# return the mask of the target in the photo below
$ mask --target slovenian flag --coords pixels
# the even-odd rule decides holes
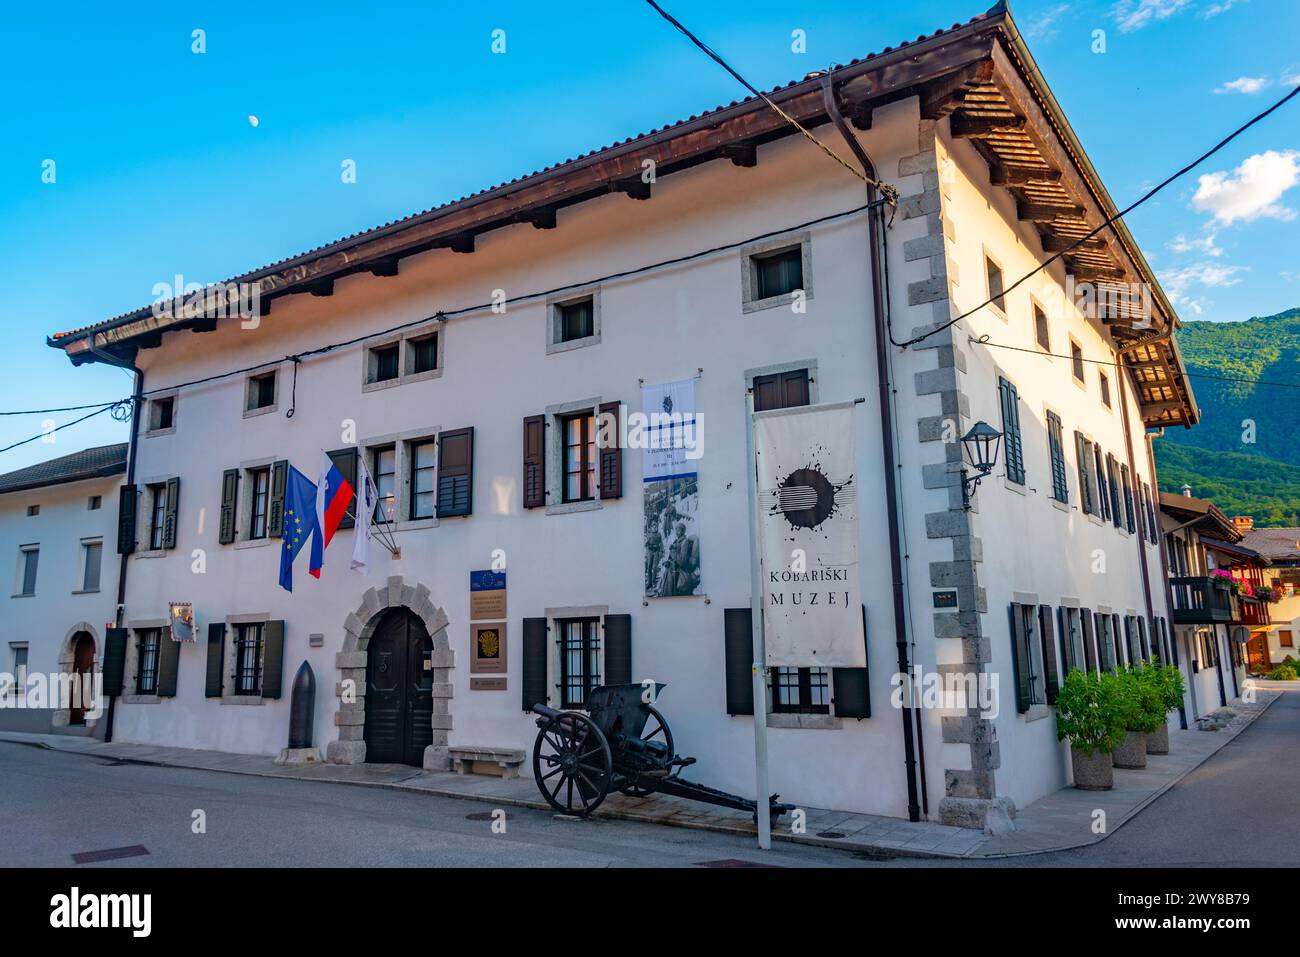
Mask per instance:
[[[322,451],[320,462],[320,479],[316,488],[316,509],[317,523],[322,539],[322,546],[319,551],[313,549],[310,572],[315,577],[320,578],[320,570],[323,565],[323,552],[348,511],[354,496],[354,490],[327,454]]]

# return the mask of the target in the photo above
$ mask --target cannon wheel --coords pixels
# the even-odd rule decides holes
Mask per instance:
[[[588,716],[572,712],[565,712],[547,722],[540,730],[533,751],[534,776],[540,790],[550,805],[561,813],[585,817],[598,807],[607,794],[612,776],[612,756],[606,737]]]
[[[649,716],[646,723],[646,727],[641,736],[643,740],[660,742],[666,745],[669,758],[676,757],[673,737],[667,721],[655,707],[648,707]],[[630,784],[620,788],[620,792],[630,797],[644,797],[654,793],[655,789],[651,787],[643,787],[636,784]]]

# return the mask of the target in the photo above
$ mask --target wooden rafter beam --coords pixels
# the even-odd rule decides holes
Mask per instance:
[[[752,142],[731,144],[722,148],[721,155],[729,159],[736,167],[752,168],[757,166],[757,145]]]
[[[608,187],[609,192],[622,193],[635,200],[645,201],[651,199],[651,184],[639,177],[626,179],[610,183]]]
[[[373,275],[379,277],[391,277],[399,275],[399,261],[396,256],[387,258],[374,260],[368,267],[368,271]]]
[[[952,114],[950,121],[950,132],[954,138],[982,138],[994,133],[1021,130],[1025,124],[1025,118],[1021,116],[979,116],[959,111]]]
[[[1058,216],[1081,216],[1084,211],[1078,206],[1059,206],[1017,201],[1017,208],[1018,218],[1023,221],[1042,222],[1050,223],[1056,220]]]
[[[1104,242],[1095,238],[1081,241],[1049,232],[1041,234],[1041,240],[1043,251],[1053,253],[1064,252],[1072,250],[1087,251],[1104,251],[1106,247]]]
[[[1015,186],[1019,187],[1028,185],[1032,183],[1053,183],[1059,181],[1061,174],[1058,169],[1038,169],[1026,167],[1008,167],[1000,164],[993,166],[990,172],[990,181],[992,185],[1007,187]]]
[[[328,297],[334,295],[334,280],[330,278],[315,280],[306,284],[303,290],[314,296],[319,297]]]
[[[971,86],[987,83],[992,71],[992,61],[983,60],[966,67],[936,82],[927,85],[921,96],[920,115],[925,119],[937,120],[948,115],[961,104]]]

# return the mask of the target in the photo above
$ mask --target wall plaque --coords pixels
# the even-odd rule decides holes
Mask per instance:
[[[470,621],[503,619],[507,616],[506,603],[506,571],[483,570],[470,572]]]
[[[933,593],[933,607],[938,608],[956,608],[958,604],[957,593],[954,589],[945,591],[937,591]]]
[[[475,623],[471,625],[471,674],[506,674],[507,666],[506,621],[485,623]]]
[[[470,690],[476,690],[502,691],[507,690],[507,679],[504,675],[499,677],[471,677],[470,682]]]

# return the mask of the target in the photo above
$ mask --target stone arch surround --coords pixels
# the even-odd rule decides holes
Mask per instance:
[[[326,760],[338,764],[361,764],[365,762],[366,746],[364,738],[366,675],[369,641],[382,616],[392,608],[406,608],[422,620],[432,640],[432,744],[425,749],[423,764],[426,770],[449,770],[448,734],[452,727],[451,701],[453,694],[451,675],[454,659],[447,632],[448,620],[443,610],[432,601],[430,589],[422,583],[407,584],[402,576],[391,576],[383,588],[370,588],[364,595],[361,605],[345,619],[342,650],[335,656],[340,675],[334,691],[339,703],[334,720],[337,736],[327,745]],[[350,681],[354,683],[355,701],[344,701],[344,695]]]
[[[92,661],[92,673],[98,675],[102,669],[103,644],[98,631],[91,623],[83,621],[72,626],[61,642],[58,658],[58,666],[60,673],[72,675],[75,663],[75,651],[74,642],[77,635],[84,632],[89,635],[94,644],[95,651]],[[67,728],[70,724],[70,708],[55,708],[51,718],[52,728]],[[94,728],[100,720],[87,714],[84,725],[89,729]]]

